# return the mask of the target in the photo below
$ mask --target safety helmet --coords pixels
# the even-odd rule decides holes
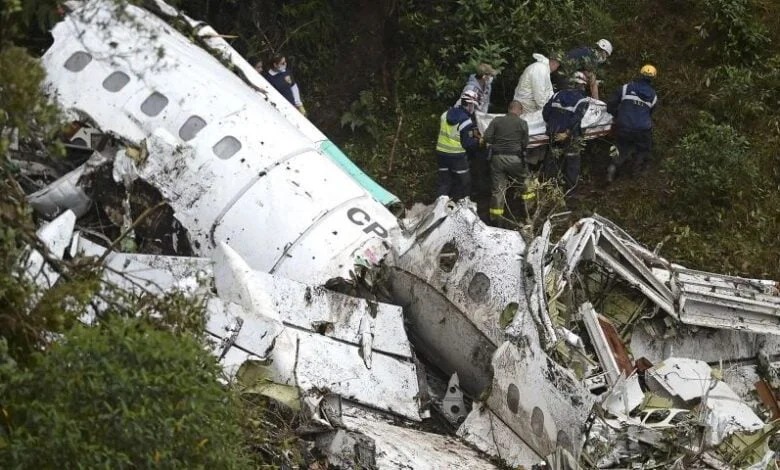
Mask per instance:
[[[479,104],[479,96],[477,92],[473,90],[467,90],[462,93],[460,99],[462,104]]]
[[[645,64],[647,65],[642,66],[640,70],[640,75],[651,78],[655,78],[657,74],[657,70],[656,67],[650,64]]]
[[[610,41],[606,39],[601,39],[596,42],[597,46],[607,54],[607,56],[611,56],[611,55],[613,51],[613,47]]]
[[[569,79],[570,83],[583,85],[587,84],[587,78],[583,72],[578,71],[573,73]]]

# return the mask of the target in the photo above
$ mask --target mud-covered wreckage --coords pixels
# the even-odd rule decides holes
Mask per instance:
[[[550,468],[765,468],[776,463],[780,338],[780,300],[777,283],[685,270],[645,248],[609,221],[596,216],[578,221],[555,243],[549,220],[539,236],[526,241],[519,232],[485,226],[472,205],[439,198],[432,206],[417,206],[398,219],[387,207],[399,201],[356,168],[337,147],[300,114],[209,26],[191,19],[159,0],[146,9],[94,1],[68,3],[69,13],[53,30],[54,43],[42,59],[47,72],[46,92],[77,122],[67,147],[87,157],[81,166],[28,196],[32,206],[51,221],[38,231],[51,257],[102,256],[107,284],[141,295],[178,291],[205,298],[211,347],[229,376],[252,382],[255,390],[309,415],[308,437],[335,466],[377,468],[494,468],[496,462],[529,468],[545,460]],[[79,223],[97,212],[107,217],[115,231],[130,235],[112,251],[102,237]],[[55,284],[58,276],[34,250],[25,261],[29,275],[45,288]],[[82,319],[89,322],[102,308],[97,301]]]

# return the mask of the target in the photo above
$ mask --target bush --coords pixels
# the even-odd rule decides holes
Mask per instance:
[[[774,108],[780,100],[780,56],[775,55],[753,66],[743,66],[723,65],[712,68],[707,72],[705,83],[709,96],[706,109],[712,113],[719,120],[724,120],[733,125],[748,131],[761,133],[761,126],[773,131],[776,121]]]
[[[153,328],[143,321],[116,318],[97,327],[77,327],[66,334],[45,353],[38,355],[27,369],[19,369],[0,351],[0,427],[0,460],[5,468],[150,468],[212,468],[229,469],[246,467],[241,444],[242,438],[232,396],[217,382],[220,370],[216,361],[197,340],[187,334],[179,335]]]
[[[753,187],[759,174],[757,161],[751,157],[749,141],[730,125],[716,124],[710,115],[703,114],[699,121],[693,125],[691,130],[674,149],[672,157],[664,160],[664,169],[669,178],[669,184],[674,194],[670,204],[690,221],[696,221],[708,226],[708,219],[719,218],[730,208],[742,199],[744,189]]]
[[[762,23],[758,21],[754,13],[752,0],[702,0],[699,10],[705,15],[703,24],[697,27],[701,37],[708,41],[708,50],[716,57],[738,64],[749,64],[754,62],[765,55],[771,43],[767,29]]]
[[[403,34],[404,63],[402,81],[412,87],[407,91],[454,101],[465,83],[465,79],[479,62],[487,62],[502,70],[494,86],[494,94],[498,85],[504,81],[508,93],[512,91],[522,70],[533,61],[531,54],[537,52],[548,54],[554,50],[560,51],[583,44],[587,44],[597,38],[586,38],[581,35],[584,30],[582,6],[570,0],[547,0],[532,2],[517,0],[498,2],[487,0],[460,0],[449,2],[430,2],[424,5],[413,0],[407,0],[401,4],[400,23]]]

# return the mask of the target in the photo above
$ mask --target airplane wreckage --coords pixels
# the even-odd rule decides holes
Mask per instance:
[[[639,244],[611,221],[595,216],[576,222],[555,242],[549,220],[536,238],[483,224],[471,203],[440,198],[430,206],[417,206],[398,219],[387,207],[399,201],[356,168],[343,153],[281,96],[212,28],[157,0],[144,8],[105,1],[69,2],[67,15],[52,31],[54,43],[41,59],[47,72],[46,92],[78,123],[66,146],[87,156],[85,163],[28,196],[29,202],[48,222],[38,232],[51,257],[99,256],[104,261],[106,284],[134,293],[159,294],[176,290],[206,299],[207,331],[227,376],[255,377],[255,390],[306,413],[310,420],[307,438],[325,453],[333,466],[349,468],[495,468],[496,464],[520,468],[775,468],[779,426],[780,293],[776,282],[697,272],[672,263]],[[111,250],[103,237],[76,222],[98,210],[131,237]],[[45,288],[58,280],[41,254],[32,250],[25,265],[30,276]],[[608,114],[595,117],[593,133],[609,128]],[[82,320],[89,322],[101,307],[98,301]]]

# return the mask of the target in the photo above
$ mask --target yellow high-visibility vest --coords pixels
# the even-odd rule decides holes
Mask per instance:
[[[444,154],[461,155],[466,152],[460,141],[460,131],[464,128],[472,123],[470,119],[468,119],[458,124],[449,124],[446,119],[447,111],[445,111],[441,116],[440,130],[436,147],[436,151]]]

